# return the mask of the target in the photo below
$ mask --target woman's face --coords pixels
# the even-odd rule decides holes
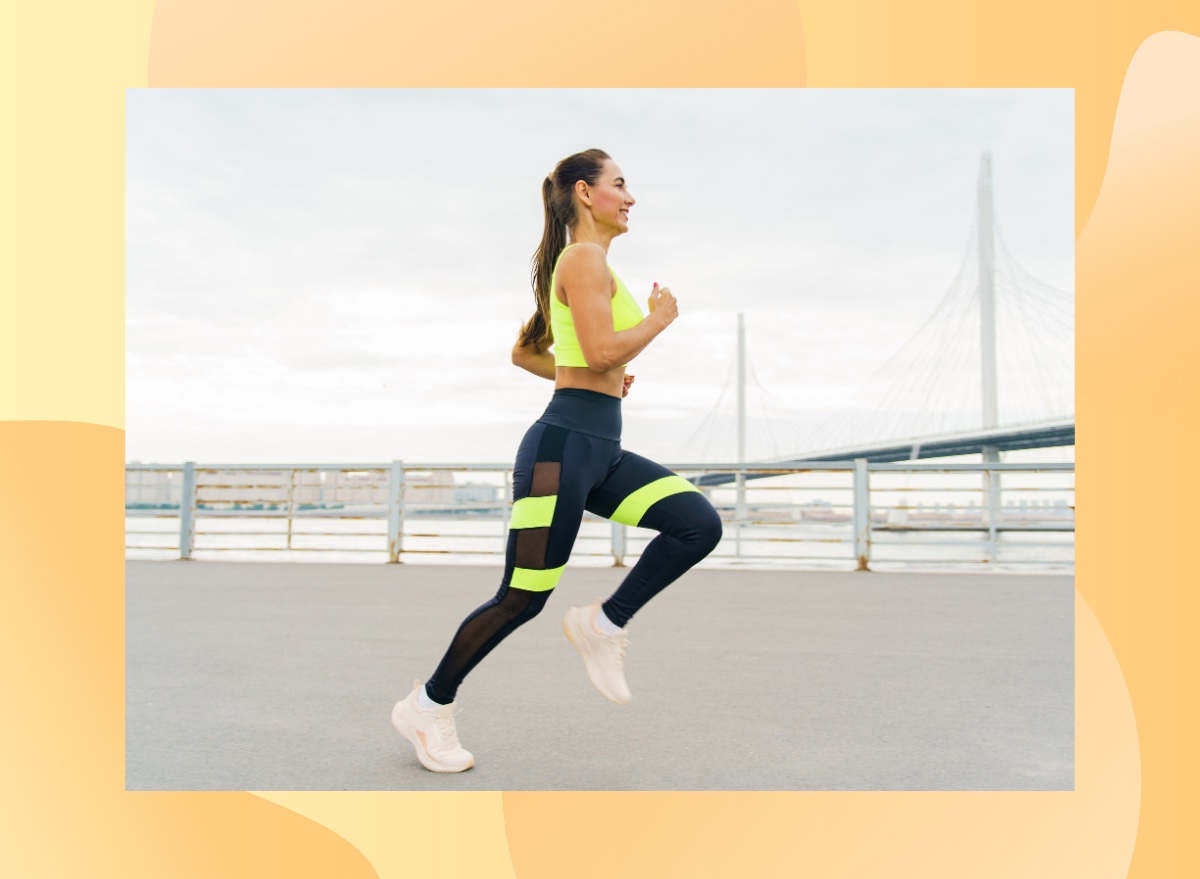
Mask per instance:
[[[601,173],[596,185],[587,187],[587,192],[591,202],[591,212],[598,225],[614,229],[619,234],[628,231],[628,213],[635,200],[630,193],[621,170],[612,159],[604,160]]]

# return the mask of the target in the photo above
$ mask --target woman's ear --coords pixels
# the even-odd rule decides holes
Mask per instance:
[[[585,180],[577,180],[574,187],[575,192],[583,203],[590,206],[590,188]]]

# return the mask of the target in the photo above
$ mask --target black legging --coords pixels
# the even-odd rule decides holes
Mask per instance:
[[[513,506],[503,580],[496,595],[469,615],[460,626],[438,668],[425,685],[431,698],[444,704],[454,701],[461,680],[503,639],[542,610],[571,553],[584,510],[618,522],[659,531],[611,598],[602,604],[605,615],[622,628],[643,605],[713,550],[722,536],[722,523],[714,507],[696,487],[659,464],[620,448],[620,398],[581,389],[557,389],[544,415],[528,429],[519,447],[513,471]]]

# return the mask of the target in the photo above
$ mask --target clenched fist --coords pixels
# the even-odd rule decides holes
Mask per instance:
[[[676,299],[667,287],[660,288],[656,281],[648,301],[649,313],[656,315],[662,320],[664,327],[669,325],[678,315],[678,305]]]

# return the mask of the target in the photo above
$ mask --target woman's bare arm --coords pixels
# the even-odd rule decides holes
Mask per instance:
[[[548,350],[537,353],[532,344],[523,346],[519,337],[512,351],[512,363],[540,377],[552,380],[556,379],[556,370],[553,352]]]
[[[559,276],[566,294],[580,348],[589,369],[597,373],[604,373],[629,362],[666,328],[678,313],[674,298],[666,288],[656,291],[651,300],[651,313],[636,326],[617,332],[613,330],[612,299],[612,277],[607,267],[605,250],[598,245],[587,243],[571,249],[564,255],[559,265]]]

